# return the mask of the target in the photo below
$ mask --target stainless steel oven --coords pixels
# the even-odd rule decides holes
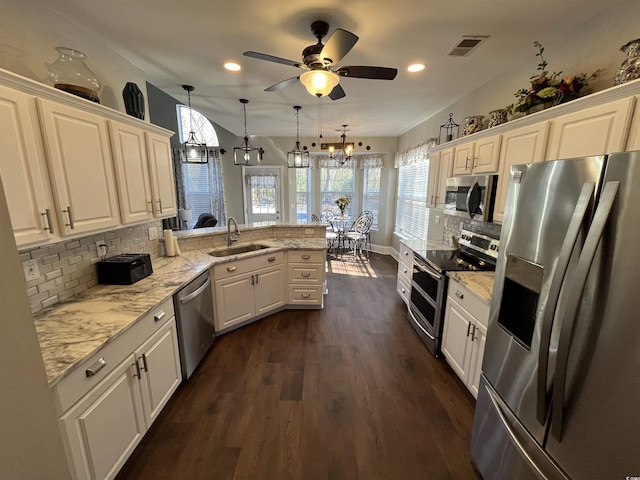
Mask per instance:
[[[492,220],[496,191],[497,175],[490,176],[464,176],[448,178],[446,188],[444,212],[446,214],[459,216],[484,222],[491,222]]]

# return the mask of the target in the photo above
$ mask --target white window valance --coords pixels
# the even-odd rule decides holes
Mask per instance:
[[[394,167],[396,168],[409,165],[417,164],[428,160],[428,154],[429,148],[432,144],[429,142],[425,142],[400,152],[397,152],[394,161]]]
[[[318,164],[318,168],[337,169],[353,169],[355,165],[356,165],[354,161],[354,157],[346,161],[342,164],[335,159],[332,159],[327,156],[325,157],[321,157],[317,159]]]
[[[383,158],[382,154],[370,154],[368,155],[363,155],[358,157],[359,169],[373,168],[383,168]]]
[[[367,154],[365,155],[353,155],[351,159],[342,164],[340,164],[337,160],[327,157],[321,157],[317,159],[318,164],[318,168],[341,169],[339,168],[350,169],[356,167],[361,169],[370,168],[383,168],[383,154]],[[314,167],[312,158],[311,164],[313,169]]]

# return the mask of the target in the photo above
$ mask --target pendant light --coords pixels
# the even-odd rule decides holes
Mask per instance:
[[[182,88],[187,91],[190,123],[190,131],[186,141],[183,144],[183,163],[208,163],[208,150],[205,143],[199,143],[196,138],[193,128],[193,118],[190,98],[190,94],[194,89],[194,87],[190,85],[182,85]]]
[[[234,165],[241,165],[260,164],[263,157],[264,151],[261,147],[253,147],[249,142],[247,133],[246,112],[246,105],[250,101],[246,99],[238,99],[243,104],[244,118],[244,138],[243,143],[239,146],[234,148]]]
[[[353,153],[354,147],[354,143],[346,143],[346,129],[348,125],[342,124],[343,132],[341,136],[341,142],[338,146],[338,150],[336,153],[335,145],[329,144],[328,148],[331,160],[335,160],[342,165],[351,159]]]
[[[299,112],[302,107],[300,106],[295,106],[293,107],[296,111],[296,141],[293,150],[287,153],[287,162],[289,168],[309,168],[309,159],[310,155],[309,152],[300,148],[299,135]]]

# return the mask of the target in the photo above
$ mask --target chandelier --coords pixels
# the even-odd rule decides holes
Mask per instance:
[[[299,135],[299,112],[302,107],[300,106],[295,106],[293,107],[296,111],[296,140],[295,145],[293,149],[287,153],[287,162],[289,168],[309,168],[310,159],[309,161],[310,156],[309,152],[300,148]]]
[[[244,136],[243,143],[239,146],[234,148],[234,165],[241,165],[260,164],[263,157],[264,151],[261,147],[254,147],[250,144],[247,133],[246,110],[246,105],[250,101],[246,99],[238,99],[243,104],[244,118]]]
[[[194,89],[194,87],[190,85],[182,85],[182,88],[188,93],[188,101],[190,125],[190,131],[186,141],[183,144],[183,149],[184,155],[183,162],[188,163],[208,163],[208,151],[205,143],[200,143],[197,141],[193,127],[193,118],[190,98],[190,94]]]
[[[329,156],[331,160],[337,161],[341,165],[352,159],[351,158],[354,150],[354,144],[346,142],[346,129],[349,125],[343,124],[343,132],[341,136],[341,142],[336,144],[325,144],[329,151]]]

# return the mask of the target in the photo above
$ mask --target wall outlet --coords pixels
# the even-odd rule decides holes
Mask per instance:
[[[434,223],[437,225],[439,225],[441,220],[440,215],[436,214],[434,218]]]
[[[33,260],[27,260],[23,262],[23,268],[25,277],[27,281],[35,280],[40,277],[39,269],[36,260],[32,259]]]
[[[157,230],[156,227],[150,227],[148,230],[149,240],[154,240],[158,238],[157,234]]]
[[[97,256],[101,258],[106,257],[106,256],[108,252],[108,247],[104,240],[102,240],[96,242],[96,246]]]

